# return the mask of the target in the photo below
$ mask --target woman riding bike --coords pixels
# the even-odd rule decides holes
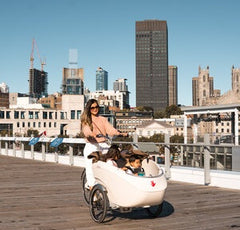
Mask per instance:
[[[81,117],[81,123],[82,131],[85,137],[86,143],[84,150],[84,154],[85,162],[86,173],[87,183],[90,189],[95,185],[95,179],[93,174],[92,165],[92,159],[88,159],[88,155],[96,151],[100,151],[105,154],[110,146],[106,142],[106,138],[103,136],[111,136],[118,135],[127,136],[127,133],[121,133],[117,130],[109,123],[105,117],[99,115],[99,105],[96,99],[90,99],[87,103],[85,107],[84,111]]]

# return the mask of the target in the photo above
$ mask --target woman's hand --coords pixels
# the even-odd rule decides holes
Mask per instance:
[[[120,136],[127,137],[128,137],[128,133],[120,133]]]

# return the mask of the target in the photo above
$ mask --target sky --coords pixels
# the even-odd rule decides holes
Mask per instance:
[[[5,82],[9,87],[11,92],[29,93],[28,81],[33,37],[36,41],[41,59],[47,60],[43,70],[48,72],[48,93],[61,92],[62,69],[69,66],[69,49],[78,49],[78,68],[84,68],[84,85],[92,91],[96,91],[96,69],[101,67],[108,72],[109,90],[113,89],[113,82],[119,78],[126,78],[130,93],[130,105],[135,107],[135,89],[135,22],[149,19],[166,20],[168,28],[168,64],[178,66],[178,104],[192,106],[192,78],[198,76],[198,67],[205,69],[209,66],[210,76],[214,77],[214,89],[220,89],[222,94],[231,89],[231,67],[240,68],[240,28],[239,30],[240,20],[239,14],[240,0],[111,0],[0,0],[0,83]],[[34,49],[34,68],[42,69],[36,49]]]

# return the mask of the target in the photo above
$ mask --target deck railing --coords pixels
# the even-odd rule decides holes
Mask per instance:
[[[204,184],[210,184],[210,170],[213,169],[217,170],[240,171],[238,167],[232,165],[239,165],[240,162],[236,164],[235,160],[240,161],[238,156],[233,157],[233,148],[237,148],[233,145],[209,145],[209,136],[205,134],[204,143],[193,144],[173,143],[169,142],[169,136],[165,134],[165,139],[164,143],[142,142],[138,142],[136,137],[133,142],[112,142],[119,144],[130,144],[145,152],[149,153],[157,163],[164,165],[166,177],[171,178],[171,172],[170,168],[174,165],[178,166],[200,168],[204,169]],[[51,148],[50,143],[56,138],[41,137],[36,145],[29,146],[29,142],[34,137],[10,137],[6,136],[4,137],[0,137],[0,154],[9,155],[9,151],[11,150],[11,155],[16,156],[19,151],[22,158],[25,158],[26,151],[30,151],[30,159],[36,159],[35,155],[37,153],[41,155],[41,160],[46,161],[46,154],[51,154],[54,162],[59,163],[59,155],[65,155],[68,159],[70,165],[73,165],[74,157],[82,156],[84,146],[86,142],[83,138],[64,138],[61,145],[57,148]]]

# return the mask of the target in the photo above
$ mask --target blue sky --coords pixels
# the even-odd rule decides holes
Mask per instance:
[[[0,10],[0,83],[5,82],[10,88],[10,92],[17,92],[28,93],[28,75],[30,64],[30,58],[32,46],[32,39],[35,38],[41,58],[47,58],[44,70],[48,72],[49,94],[60,91],[63,67],[68,67],[69,49],[78,49],[78,67],[84,69],[85,86],[91,90],[95,91],[95,76],[96,70],[99,66],[109,72],[109,89],[112,89],[113,82],[119,78],[127,78],[130,92],[130,105],[135,107],[135,22],[148,19],[167,20],[168,30],[169,65],[176,65],[178,69],[178,104],[192,105],[192,77],[198,76],[198,66],[205,68],[209,65],[210,75],[214,77],[214,89],[220,89],[223,94],[231,89],[231,67],[240,68],[240,31],[239,27],[240,23],[239,11],[240,7],[240,1],[236,0],[123,0],[38,0],[0,0],[1,5]],[[34,68],[41,68],[36,50],[34,56]]]

